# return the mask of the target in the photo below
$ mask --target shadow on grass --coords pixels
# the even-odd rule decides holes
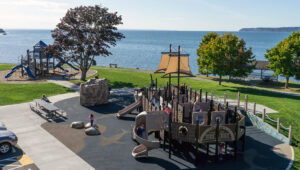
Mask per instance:
[[[124,87],[128,88],[132,88],[135,87],[132,83],[117,81],[115,81],[111,83],[110,81],[110,83],[112,88],[126,88]]]
[[[282,98],[286,98],[290,99],[299,100],[300,98],[299,96],[295,96],[284,94],[282,94],[274,92],[258,89],[249,88],[245,87],[235,87],[235,89],[221,89],[217,91],[225,91],[223,92],[229,91],[235,93],[237,93],[239,91],[244,94],[260,96],[269,97]],[[226,85],[223,86],[226,87]]]
[[[261,80],[249,80],[251,81],[236,80],[222,79],[222,82],[225,82],[240,85],[245,85],[249,86],[254,85],[258,87],[267,88],[271,88],[279,90],[284,90],[285,88],[285,82],[272,82],[274,81],[265,82]],[[300,92],[300,84],[298,83],[289,83],[289,88],[293,88],[294,89],[290,92]],[[208,78],[199,77],[201,78],[218,82],[219,80],[219,78],[212,77]]]

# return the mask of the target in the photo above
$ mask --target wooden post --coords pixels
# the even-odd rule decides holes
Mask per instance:
[[[253,114],[256,115],[256,103],[254,103],[253,108]]]
[[[192,88],[190,86],[189,91],[189,99],[191,102],[192,98]]]
[[[208,102],[208,97],[207,99],[208,94],[207,90],[205,96],[205,101]]]
[[[194,100],[196,103],[197,99],[197,93],[195,89],[194,94],[195,94],[194,96]]]
[[[164,92],[170,91],[169,90],[169,82],[167,82],[167,91]]]
[[[196,126],[195,135],[196,139],[195,144],[196,148],[195,159],[195,163],[193,164],[197,165],[198,156],[198,152],[199,142],[198,143],[199,137],[199,120],[196,121]]]
[[[157,91],[157,77],[156,79],[156,82],[155,85]]]
[[[235,134],[234,149],[234,158],[236,161],[237,157],[238,143],[238,123],[236,120],[235,125],[236,125],[235,129],[236,133]],[[236,107],[235,106],[235,111],[236,111]],[[235,113],[236,116],[236,112]]]
[[[166,131],[164,129],[164,138],[163,145],[163,149],[165,152],[165,146],[167,137],[166,139]]]
[[[238,90],[237,99],[237,106],[239,109],[240,105],[240,92]]]
[[[280,118],[277,118],[277,131],[279,134],[280,130]]]
[[[213,100],[213,89],[211,92],[211,100]]]
[[[246,113],[248,109],[248,95],[245,95],[245,106],[244,106]]]
[[[200,95],[199,98],[200,96],[200,102],[202,102],[202,88],[200,88],[200,93],[199,91]]]
[[[177,102],[176,105],[176,117],[177,115],[176,119],[178,123],[178,119],[179,109],[179,102]]]
[[[264,107],[262,118],[263,122],[265,122],[266,109]]]
[[[226,93],[224,93],[224,104],[226,104],[226,97],[227,99]]]
[[[215,162],[218,162],[219,156],[219,145],[218,141],[219,135],[219,120],[217,120],[217,124],[215,134],[216,141],[216,145],[215,148],[216,146],[215,151]]]
[[[169,133],[168,131],[169,137],[169,157],[171,160],[171,151],[172,137],[171,132],[172,128],[171,130],[172,116],[171,118],[172,114],[169,114]]]
[[[291,144],[292,138],[292,125],[290,125],[289,128],[288,138],[289,138]]]

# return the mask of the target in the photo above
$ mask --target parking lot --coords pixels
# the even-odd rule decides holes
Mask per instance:
[[[10,153],[6,154],[0,154],[0,169],[7,170],[38,170],[37,166],[36,166],[30,158],[17,146],[18,147],[13,147],[12,151]]]

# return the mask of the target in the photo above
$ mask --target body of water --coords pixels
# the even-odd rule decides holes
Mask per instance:
[[[125,67],[147,69],[155,70],[157,68],[160,61],[160,52],[168,50],[170,42],[176,50],[176,52],[179,44],[182,48],[184,53],[190,53],[190,64],[193,74],[198,74],[197,61],[198,56],[197,56],[196,51],[204,35],[208,33],[208,31],[147,31],[125,30],[120,31],[127,37],[118,42],[117,41],[117,46],[111,48],[112,55],[108,57],[103,57],[101,56],[96,58],[97,65],[103,66],[107,66],[111,63],[118,64],[119,67]],[[28,49],[32,50],[34,44],[40,40],[41,40],[48,44],[53,42],[50,30],[6,30],[7,35],[0,35],[0,63],[19,63],[21,55],[26,55],[26,50]],[[253,52],[257,60],[266,60],[263,55],[266,53],[266,49],[269,49],[273,47],[291,33],[285,32],[232,32],[242,38],[244,38],[248,47],[252,47]],[[220,35],[226,32],[218,32]]]

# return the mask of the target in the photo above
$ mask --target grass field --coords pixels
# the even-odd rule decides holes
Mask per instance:
[[[0,70],[7,70],[12,68],[16,65],[6,64],[0,64]]]
[[[0,83],[0,105],[4,105],[21,103],[26,102],[32,101],[32,100],[37,98],[41,98],[42,94],[46,94],[44,95],[49,96],[60,94],[71,92],[73,92],[73,90],[64,87],[51,83],[43,83],[23,84],[14,84]]]
[[[207,91],[210,93],[213,89],[214,94],[222,96],[225,92],[230,98],[236,98],[238,90],[240,91],[242,100],[246,94],[248,94],[249,102],[255,102],[261,104],[278,111],[280,113],[274,114],[270,114],[271,117],[275,119],[279,116],[281,121],[286,127],[292,124],[293,128],[293,133],[294,137],[293,142],[294,145],[299,145],[298,141],[300,141],[300,126],[299,122],[300,118],[300,97],[290,96],[276,93],[264,90],[249,88],[245,85],[228,82],[224,82],[219,86],[217,81],[206,81],[196,80],[188,78],[182,78],[180,83],[185,83],[190,86],[194,89],[198,89],[202,88],[204,92]],[[140,87],[149,86],[150,82],[150,73],[137,72],[121,70],[97,69],[99,77],[103,77],[108,79],[112,87],[118,88],[123,87]],[[300,169],[300,153],[299,148],[295,148],[295,153],[296,159],[294,163],[294,169]],[[159,78],[162,76],[157,74],[153,74],[153,78],[158,80],[158,84],[163,86],[167,84],[168,79]],[[176,84],[178,79],[172,79],[172,82]],[[73,83],[79,83],[80,81],[76,80],[72,80]]]
[[[272,82],[253,81],[246,81],[230,80],[227,78],[222,78],[222,81],[227,82],[229,82],[235,84],[245,85],[253,87],[258,87],[270,90],[273,90],[287,92],[299,93],[300,95],[300,83],[295,83],[297,82],[291,81],[289,83],[289,88],[287,89],[285,89],[285,83],[284,81]],[[201,79],[216,81],[218,81],[218,78],[216,77],[210,76],[208,77],[201,75],[196,76]]]

